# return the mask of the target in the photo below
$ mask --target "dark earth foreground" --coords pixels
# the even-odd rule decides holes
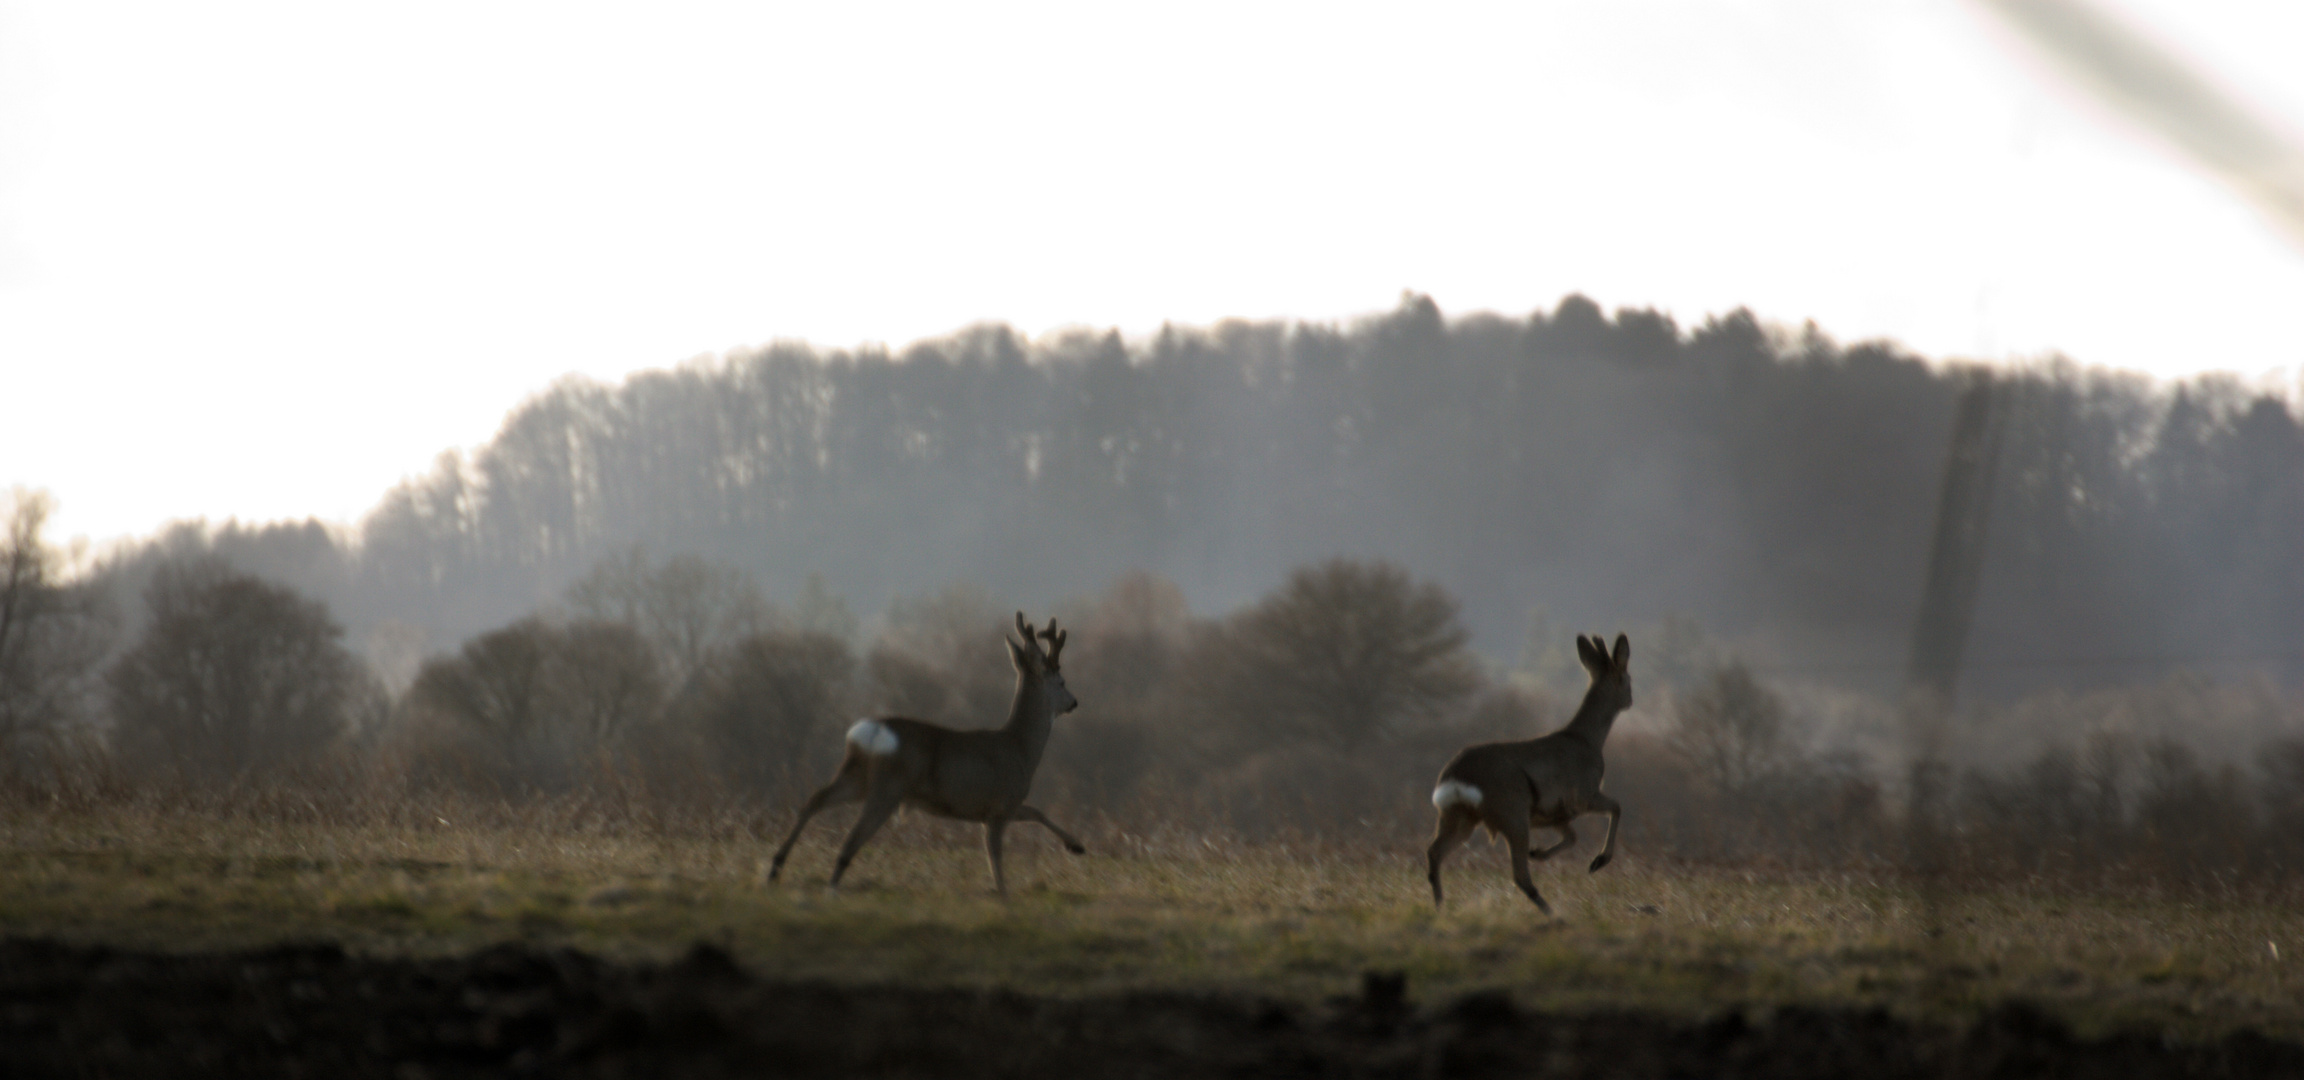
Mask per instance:
[[[1704,1024],[1630,1012],[1569,1016],[1526,1013],[1498,992],[1419,1004],[1397,978],[1366,977],[1361,995],[1310,1008],[1243,996],[1153,993],[1041,999],[1016,992],[766,982],[749,977],[721,950],[700,944],[674,964],[621,964],[569,950],[503,946],[453,959],[362,959],[329,944],[190,956],[143,954],[33,940],[0,941],[0,1077],[199,1075],[417,1078],[515,1074],[555,1076],[1208,1077],[1955,1077],[2304,1077],[2304,1047],[2242,1032],[2212,1043],[2183,1046],[2140,1034],[2079,1042],[2057,1021],[2021,1003],[1998,1007],[1966,1031],[1905,1023],[1879,1011],[1782,1010],[1754,1023],[1733,1015]]]

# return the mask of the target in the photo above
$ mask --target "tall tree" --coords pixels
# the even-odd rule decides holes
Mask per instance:
[[[1480,681],[1453,598],[1435,584],[1415,582],[1403,568],[1390,563],[1334,559],[1293,572],[1278,591],[1227,621],[1221,633],[1205,639],[1191,660],[1213,716],[1249,742],[1294,738],[1344,749],[1357,749],[1438,718],[1468,701]]]
[[[95,587],[59,580],[59,555],[43,541],[42,532],[53,504],[45,492],[11,491],[0,536],[0,760],[13,761],[16,754],[85,718],[94,674],[112,639],[116,622],[102,592]]]
[[[145,594],[150,617],[138,642],[106,673],[107,694],[121,748],[134,760],[173,768],[196,780],[231,780],[308,763],[351,725],[357,711],[379,692],[372,677],[341,644],[342,631],[322,604],[209,558],[162,567]]]

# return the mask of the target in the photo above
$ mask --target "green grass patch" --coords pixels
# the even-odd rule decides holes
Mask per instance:
[[[1353,992],[1364,970],[1406,970],[1413,998],[1434,1002],[1477,989],[1503,988],[1532,1009],[1640,1007],[1697,1015],[1788,1004],[1882,1006],[1905,1015],[1958,1020],[2012,998],[2042,1003],[2089,1032],[2137,1024],[2192,1037],[2244,1026],[2304,1038],[2303,983],[2280,956],[2304,952],[2304,914],[2284,904],[2002,889],[1924,892],[1887,877],[1658,868],[1630,853],[1596,877],[1571,858],[1541,865],[1538,882],[1563,917],[1546,920],[1510,885],[1501,849],[1475,844],[1450,863],[1448,910],[1432,911],[1416,846],[1353,848],[1101,835],[1077,858],[1025,830],[1009,850],[1010,903],[994,898],[974,830],[914,818],[893,826],[862,854],[839,895],[824,887],[838,826],[819,825],[774,886],[760,880],[768,843],[747,835],[681,837],[520,827],[412,830],[141,817],[125,814],[20,815],[0,826],[0,932],[115,945],[194,951],[326,938],[369,953],[436,955],[508,940],[570,945],[622,958],[669,958],[699,939],[720,944],[763,977],[1008,987],[1057,996],[1138,989],[1235,990],[1308,1001]]]

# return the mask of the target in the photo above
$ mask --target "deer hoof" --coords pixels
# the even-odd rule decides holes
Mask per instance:
[[[1070,843],[1065,846],[1069,852],[1076,855],[1086,854],[1086,849],[1083,845],[1076,843]]]
[[[1593,860],[1589,867],[1588,873],[1596,873],[1601,869],[1608,864],[1612,856],[1606,853],[1602,853]]]

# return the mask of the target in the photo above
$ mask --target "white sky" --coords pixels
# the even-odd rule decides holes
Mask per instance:
[[[1689,324],[1739,305],[1791,325],[1812,318],[1839,340],[1890,337],[1929,357],[2026,358],[2048,353],[2166,375],[2213,369],[2293,382],[2304,365],[2304,258],[2213,178],[2072,89],[1981,9],[1959,0],[1451,4],[651,5],[0,2],[0,484],[48,489],[61,503],[51,538],[142,535],[175,517],[353,520],[443,449],[482,444],[516,402],[570,371],[603,378],[778,339],[899,344],[990,318],[1035,334],[1080,323],[1136,334],[1231,316],[1336,319],[1390,309],[1404,288],[1431,293],[1446,311],[1524,313],[1580,290],[1606,306],[1659,306]],[[2279,0],[2121,0],[2112,4],[2291,133],[2304,128],[2304,6]]]

